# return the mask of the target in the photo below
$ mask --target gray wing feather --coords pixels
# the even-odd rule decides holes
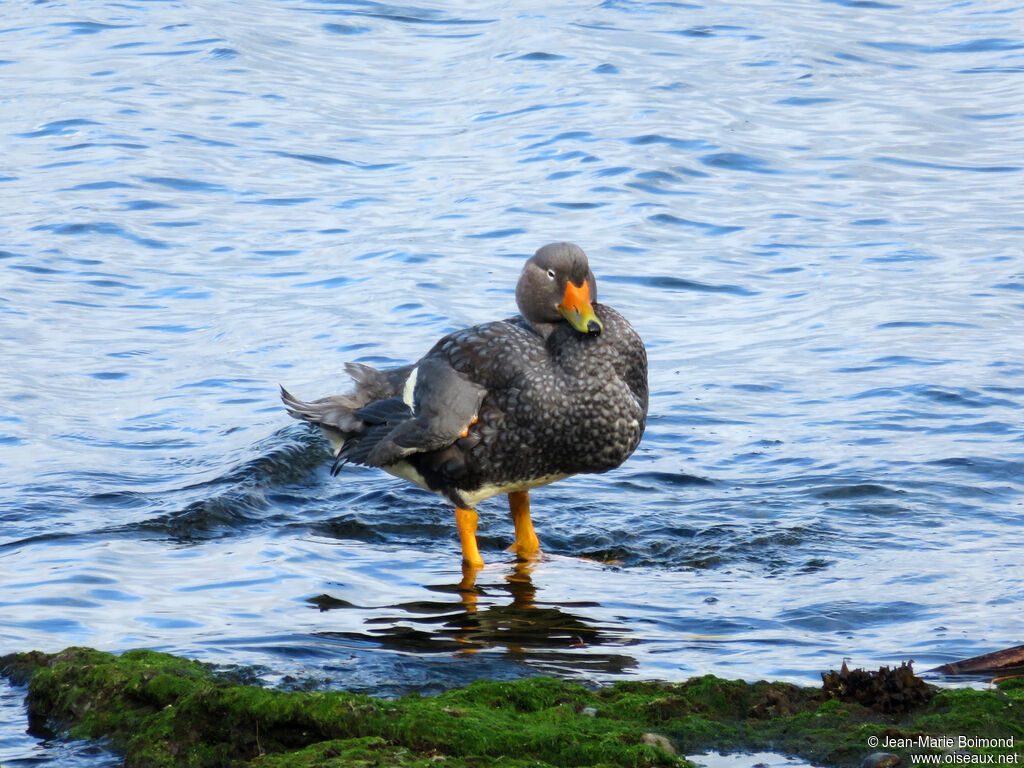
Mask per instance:
[[[413,395],[412,417],[402,421],[369,452],[366,463],[375,467],[391,464],[413,453],[436,450],[452,444],[468,427],[477,416],[480,405],[487,392],[485,388],[466,379],[442,359],[427,357],[417,365],[417,377]]]
[[[307,401],[299,400],[281,386],[281,398],[290,416],[318,425],[333,445],[335,456],[339,454],[349,440],[363,431],[366,423],[353,413],[378,400],[385,400],[401,392],[407,377],[415,366],[409,365],[385,371],[380,371],[370,366],[357,363],[345,363],[345,369],[354,382],[354,388],[348,393]]]
[[[351,392],[310,401],[301,401],[282,387],[280,396],[290,416],[318,425],[332,443],[337,461],[335,467],[347,461],[373,466],[387,466],[413,453],[432,451],[452,444],[476,417],[487,389],[466,379],[442,359],[427,357],[416,364],[383,371],[359,363],[349,363],[344,367],[356,385]],[[415,370],[417,376],[410,409],[401,396],[410,375]]]

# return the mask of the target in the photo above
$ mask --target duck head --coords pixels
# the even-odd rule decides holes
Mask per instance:
[[[544,245],[528,260],[520,276],[516,290],[517,304],[522,315],[545,338],[557,323],[566,321],[577,331],[584,334],[600,334],[603,326],[594,311],[593,304],[597,299],[596,280],[583,250],[573,243],[562,242]]]

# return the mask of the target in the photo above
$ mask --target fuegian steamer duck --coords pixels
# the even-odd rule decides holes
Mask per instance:
[[[442,338],[417,363],[384,371],[353,362],[344,366],[356,385],[350,393],[302,402],[282,388],[282,399],[290,415],[319,426],[334,446],[333,475],[347,462],[376,467],[446,497],[454,506],[465,568],[473,571],[484,566],[476,541],[477,503],[499,494],[508,494],[516,541],[509,549],[526,561],[541,552],[529,512],[529,490],[578,473],[601,473],[618,467],[634,452],[644,431],[648,404],[647,356],[643,342],[627,320],[611,307],[598,303],[595,277],[581,248],[565,242],[543,246],[525,263],[516,288],[517,316],[456,331]]]

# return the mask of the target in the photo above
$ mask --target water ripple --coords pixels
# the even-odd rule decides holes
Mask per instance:
[[[6,103],[0,298],[0,598],[11,617],[0,634],[11,649],[154,647],[222,663],[256,664],[271,683],[286,675],[388,695],[545,671],[590,681],[717,674],[808,682],[846,656],[862,667],[895,662],[911,651],[922,667],[1018,643],[1024,453],[1019,184],[1022,150],[1020,9],[955,3],[937,12],[876,0],[741,6],[606,0],[585,10],[531,3],[508,9],[307,0],[252,9],[229,3],[207,18],[174,4],[73,3],[25,5],[2,33]],[[281,412],[277,383],[310,396],[343,390],[345,360],[395,366],[416,359],[448,331],[513,313],[515,280],[525,257],[545,241],[576,240],[589,252],[602,299],[629,317],[648,344],[652,406],[645,439],[625,467],[603,475],[567,479],[531,494],[545,559],[526,569],[505,552],[514,530],[502,499],[481,504],[480,540],[488,563],[467,606],[451,509],[444,501],[380,473],[354,467],[332,480],[322,439]],[[25,741],[21,711],[0,720],[0,762],[97,766],[105,757],[69,754],[67,743]]]

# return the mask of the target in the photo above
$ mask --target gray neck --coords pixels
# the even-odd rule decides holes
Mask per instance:
[[[550,322],[545,322],[537,320],[528,320],[527,321],[530,327],[546,341],[554,331],[558,323]]]

